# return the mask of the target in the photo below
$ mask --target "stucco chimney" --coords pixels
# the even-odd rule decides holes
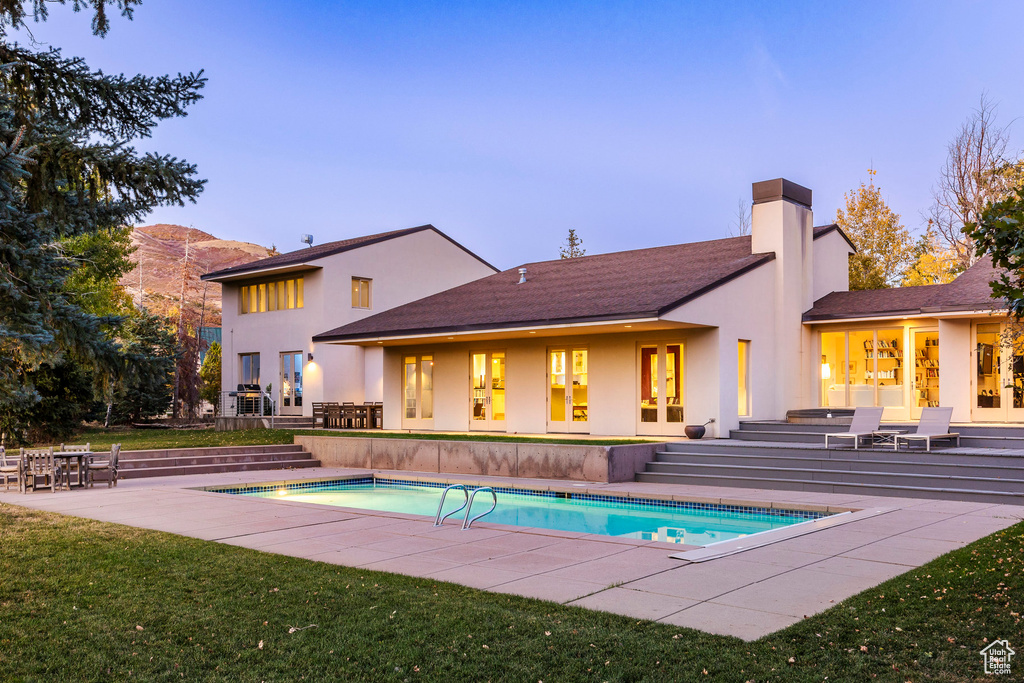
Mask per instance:
[[[777,417],[783,418],[787,409],[804,407],[801,394],[804,356],[809,342],[809,334],[803,328],[801,315],[813,305],[813,217],[811,207],[812,191],[785,179],[780,178],[752,184],[751,247],[753,253],[775,253],[775,291],[774,295],[776,382],[775,412]]]

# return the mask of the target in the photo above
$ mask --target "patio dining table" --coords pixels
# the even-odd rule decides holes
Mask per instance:
[[[324,405],[324,425],[328,428],[380,428],[382,424],[383,405],[367,403],[360,405]]]
[[[89,451],[54,451],[53,455],[54,459],[59,459],[63,461],[61,466],[63,471],[68,472],[67,479],[69,487],[73,485],[79,487],[86,487],[88,477],[86,465],[92,460],[93,452]],[[70,477],[70,470],[65,468],[70,468],[72,460],[77,460],[78,472],[78,478],[77,483],[72,484]]]

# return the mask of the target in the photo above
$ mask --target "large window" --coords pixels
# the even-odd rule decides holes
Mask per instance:
[[[240,312],[243,314],[300,308],[304,307],[304,281],[302,277],[243,286],[240,289]]]
[[[852,407],[865,406],[902,407],[904,403],[904,332],[902,328],[859,330],[843,332],[823,332],[820,337],[821,345],[820,381],[821,385],[821,405],[825,407]]]
[[[371,288],[372,280],[367,278],[352,277],[352,307],[367,309],[371,308]]]
[[[241,368],[241,383],[248,385],[260,385],[260,354],[256,353],[251,354],[240,354]]]

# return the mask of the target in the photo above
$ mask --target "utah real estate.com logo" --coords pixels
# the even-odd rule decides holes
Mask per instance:
[[[1005,639],[996,640],[980,651],[984,662],[984,673],[997,675],[1010,674],[1010,668],[1011,660],[1015,653],[1010,647],[1009,642]]]

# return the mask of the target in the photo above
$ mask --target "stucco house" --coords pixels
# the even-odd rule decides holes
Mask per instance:
[[[314,345],[313,335],[330,327],[359,320],[374,314],[491,274],[498,270],[431,225],[421,226],[322,244],[202,275],[204,280],[222,283],[222,386],[227,390],[240,384],[270,386],[280,414],[311,416],[313,401],[381,401],[384,396],[381,349],[334,345]]]
[[[714,420],[719,433],[737,426],[740,419],[772,419],[817,400],[817,386],[806,360],[818,351],[813,329],[802,319],[818,299],[848,289],[847,260],[854,247],[836,226],[813,227],[810,190],[779,178],[753,185],[752,232],[749,236],[527,264],[316,334],[317,345],[349,344],[383,351],[384,427],[389,428],[520,433],[575,432],[608,435],[681,435],[685,425]]]
[[[310,414],[308,405],[289,404],[285,383],[303,363],[305,400],[383,400],[385,429],[519,433],[584,433],[613,436],[680,436],[685,426],[714,420],[709,435],[726,434],[743,420],[782,419],[792,409],[883,406],[885,420],[913,420],[925,406],[954,406],[954,421],[1024,422],[1024,354],[1004,348],[1005,306],[990,296],[991,262],[984,258],[949,285],[848,292],[848,259],[855,247],[836,225],[813,226],[810,190],[782,178],[753,184],[752,233],[748,236],[526,264],[500,272],[428,226],[325,245],[205,276],[224,283],[225,321],[225,387],[249,381],[254,353],[273,360],[275,381],[281,381],[282,410]],[[289,310],[278,283],[303,276],[306,308],[314,301],[314,312]],[[360,307],[360,281],[373,281],[372,308]],[[248,315],[261,307],[265,282],[268,302],[277,297],[278,311]]]

